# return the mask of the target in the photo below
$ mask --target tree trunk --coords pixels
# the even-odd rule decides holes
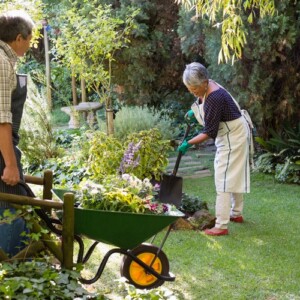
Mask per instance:
[[[81,96],[82,94],[81,101],[83,102],[87,102],[86,87],[85,80],[81,78]]]
[[[73,104],[74,106],[78,104],[77,100],[76,85],[76,80],[75,76],[72,76],[72,94]]]
[[[46,23],[43,27],[44,40],[45,56],[46,74],[46,83],[47,97],[47,101],[49,109],[52,110],[52,104],[51,85],[51,76],[50,67],[49,48],[49,43],[47,31],[47,27]]]
[[[113,114],[113,109],[106,109],[106,115],[107,131],[107,135],[113,135],[114,133],[113,115],[114,113]]]

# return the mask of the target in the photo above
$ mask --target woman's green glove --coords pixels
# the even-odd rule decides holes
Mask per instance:
[[[185,115],[185,120],[189,122],[189,123],[193,123],[197,122],[197,120],[194,114],[193,110],[189,110]]]
[[[193,145],[191,144],[189,144],[187,140],[184,140],[181,145],[177,148],[177,151],[182,153],[184,155],[188,149]]]

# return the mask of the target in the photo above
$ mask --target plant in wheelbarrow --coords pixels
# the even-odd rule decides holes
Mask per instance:
[[[82,182],[79,186],[80,190],[77,195],[77,197],[80,203],[80,207],[88,209],[115,211],[123,212],[157,214],[176,214],[178,212],[175,206],[170,204],[162,203],[155,201],[155,196],[157,191],[148,178],[142,180],[133,175],[127,174],[120,175],[122,176],[114,175],[107,176],[101,183],[97,183],[87,180]]]

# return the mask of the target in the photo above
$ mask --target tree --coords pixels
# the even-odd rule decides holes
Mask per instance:
[[[219,62],[227,61],[231,58],[233,63],[237,57],[239,60],[242,56],[242,50],[246,44],[249,27],[246,27],[245,22],[252,24],[255,18],[263,18],[267,15],[273,15],[275,11],[275,7],[274,0],[244,0],[246,1],[238,0],[226,1],[220,0],[175,0],[176,3],[181,4],[187,9],[195,10],[195,18],[207,18],[213,27],[221,28],[222,33],[221,36],[221,48],[219,52],[218,59]]]
[[[183,99],[183,95],[186,91],[181,78],[185,63],[185,59],[180,48],[180,40],[177,33],[178,7],[173,0],[119,0],[114,2],[114,12],[116,16],[120,16],[127,15],[130,7],[137,8],[139,12],[134,19],[135,27],[130,36],[130,46],[121,51],[116,53],[116,62],[113,69],[113,82],[121,87],[123,92],[119,97],[122,103],[141,105],[145,105],[158,108],[168,103],[177,99]]]
[[[196,19],[191,20],[193,12],[189,12],[182,8],[180,12],[180,17],[178,31],[181,39],[183,52],[190,60],[201,60],[208,68],[212,78],[224,85],[236,98],[242,107],[248,109],[256,125],[257,133],[266,140],[269,136],[270,127],[279,134],[285,123],[292,127],[296,127],[299,121],[300,111],[300,87],[299,83],[300,63],[299,55],[300,51],[300,20],[299,16],[300,8],[300,2],[283,0],[275,2],[278,14],[262,18],[254,18],[252,24],[244,23],[248,33],[247,41],[240,60],[236,61],[234,65],[217,63],[219,50],[221,46],[220,32],[212,28],[208,20]],[[247,12],[240,16],[246,19]]]
[[[113,16],[111,6],[99,4],[97,0],[94,1],[70,2],[70,6],[64,12],[61,16],[60,34],[57,39],[56,46],[59,60],[71,70],[73,75],[85,80],[87,88],[92,90],[98,95],[100,102],[105,103],[106,111],[112,113],[112,99],[111,95],[113,90],[112,83],[112,65],[115,60],[114,56],[116,51],[121,49],[127,46],[129,42],[128,36],[133,27],[132,21],[137,12],[133,9],[123,20]],[[112,118],[110,118],[108,124],[108,134],[113,133]]]

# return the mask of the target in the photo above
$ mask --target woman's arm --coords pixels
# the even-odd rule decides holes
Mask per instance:
[[[188,141],[188,143],[192,145],[201,143],[205,141],[210,138],[206,133],[200,133],[200,134]]]

